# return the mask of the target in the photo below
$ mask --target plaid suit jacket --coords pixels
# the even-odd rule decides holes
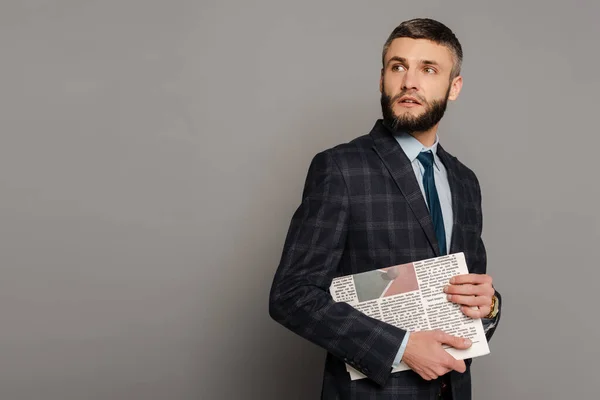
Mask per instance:
[[[317,154],[311,162],[305,184],[301,203],[293,215],[284,246],[282,257],[271,287],[269,307],[271,317],[300,336],[327,350],[322,390],[322,399],[434,399],[440,387],[440,381],[426,381],[413,371],[390,374],[391,367],[406,331],[367,316],[345,303],[334,303],[328,291],[332,278],[439,256],[439,249],[430,215],[410,162],[395,139],[379,119],[369,134]],[[451,190],[454,219],[450,252],[464,252],[470,273],[486,273],[486,251],[481,239],[482,219],[480,186],[473,172],[439,146],[438,155],[446,167]],[[471,399],[470,363],[468,359],[466,373],[450,372],[454,400]],[[343,363],[348,363],[369,378],[351,382]],[[490,338],[494,328],[486,333]]]

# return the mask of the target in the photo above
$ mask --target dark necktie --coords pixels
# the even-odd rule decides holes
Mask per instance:
[[[430,150],[426,152],[422,152],[418,155],[418,159],[424,167],[423,182],[424,189],[435,232],[439,246],[441,255],[447,255],[446,242],[446,238],[442,211],[437,190],[435,184],[433,166],[434,157]]]

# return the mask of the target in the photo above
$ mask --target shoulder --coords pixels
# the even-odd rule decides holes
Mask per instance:
[[[305,191],[311,188],[319,187],[323,185],[329,185],[329,188],[346,186],[349,178],[356,170],[363,171],[371,152],[372,154],[373,141],[370,135],[366,134],[355,138],[346,143],[342,143],[329,148],[324,149],[315,154],[310,162],[305,183]]]
[[[355,138],[345,143],[339,144],[321,151],[314,156],[313,162],[324,163],[322,162],[332,163],[337,166],[341,171],[363,163],[373,154],[373,140],[370,134],[366,134]]]

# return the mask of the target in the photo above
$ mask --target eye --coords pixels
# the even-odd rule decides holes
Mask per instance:
[[[431,67],[427,67],[423,70],[428,74],[432,74],[436,73],[435,69],[434,69]]]
[[[400,64],[397,64],[392,66],[392,71],[405,71],[405,70],[404,66]]]

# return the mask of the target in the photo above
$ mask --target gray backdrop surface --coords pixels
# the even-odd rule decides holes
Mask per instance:
[[[463,93],[447,112],[439,133],[444,146],[477,172],[482,185],[484,204],[484,238],[489,254],[489,272],[505,298],[502,324],[491,343],[492,354],[473,362],[475,399],[580,399],[597,397],[599,323],[596,316],[599,267],[594,251],[598,249],[600,212],[596,154],[599,142],[596,126],[600,55],[598,49],[600,4],[596,1],[560,2],[528,1],[483,2],[234,1],[146,0],[3,0],[0,5],[0,91],[0,400],[195,399],[309,399],[318,397],[325,352],[275,324],[268,316],[268,293],[291,216],[298,204],[309,161],[316,152],[368,132],[380,114],[378,85],[381,48],[388,34],[400,21],[422,15],[440,19],[454,30],[465,48]]]

